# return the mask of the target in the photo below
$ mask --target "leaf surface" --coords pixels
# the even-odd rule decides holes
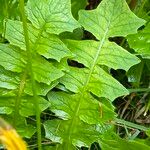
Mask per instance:
[[[139,18],[131,12],[125,0],[103,0],[99,6],[94,10],[88,11],[83,10],[79,11],[79,21],[87,31],[91,32],[97,39],[101,40],[105,38],[119,36],[127,36],[128,34],[132,34],[137,32],[137,29],[145,23],[145,21],[144,20]]]
[[[78,16],[78,11],[81,9],[85,9],[86,5],[88,4],[87,0],[81,0],[83,1],[77,0],[71,0],[71,5],[73,17],[74,16],[77,20]]]
[[[84,84],[86,83],[89,76],[89,74],[90,70],[88,69],[82,68],[84,69],[72,68],[74,67],[70,68],[70,72],[68,72],[60,79],[60,83],[64,84],[66,88],[73,92],[78,93],[82,93],[83,88],[86,88],[86,90],[91,92],[97,96],[100,97],[105,97],[111,100],[112,101],[117,97],[128,94],[128,91],[117,81],[113,78],[107,73],[102,69],[99,67],[95,68],[91,74],[90,76],[90,80],[89,80],[87,85]]]
[[[101,49],[101,54],[98,56],[97,65],[105,65],[111,68],[116,69],[123,69],[127,71],[130,67],[140,62],[140,60],[136,57],[128,52],[124,49],[113,42],[106,42]],[[92,63],[90,62],[93,62],[97,52],[99,44],[99,42],[90,40],[76,41],[78,40],[66,40],[64,41],[67,46],[75,55],[74,60],[85,65],[86,67],[90,68],[92,67]]]
[[[103,122],[113,118],[115,115],[115,114],[112,109],[108,108],[105,104],[104,106],[100,101],[97,100],[96,102],[95,100],[90,94],[86,93],[82,99],[81,102],[81,106],[79,111],[78,116],[81,120],[88,123],[89,124],[99,124],[103,123]],[[78,102],[79,97],[80,98],[78,94],[75,94],[71,95],[66,93],[60,92],[51,92],[48,94],[48,98],[51,103],[51,109],[56,115],[65,120],[70,119],[74,117],[74,114],[75,108]]]
[[[20,108],[19,112],[21,116],[26,117],[35,115],[35,113],[34,98],[30,96],[25,95],[27,96],[22,97],[21,101]],[[3,110],[5,105],[5,109],[8,109],[9,107],[9,113],[10,111],[12,113],[14,110],[16,97],[15,96],[9,97],[6,95],[4,96],[0,96],[0,109],[2,109],[3,107]],[[39,98],[39,102],[40,112],[41,112],[48,108],[49,106],[49,105],[48,101],[41,97],[37,97]],[[7,112],[8,114],[8,111],[6,111]]]
[[[140,62],[135,56],[130,54],[125,50],[116,44],[109,41],[109,37],[122,36],[126,36],[129,34],[136,33],[138,28],[146,22],[144,20],[137,17],[130,11],[127,5],[125,0],[103,0],[98,7],[94,10],[86,11],[88,10],[83,10],[79,11],[79,21],[82,26],[88,31],[92,33],[99,41],[82,41],[64,40],[68,47],[75,55],[72,59],[80,63],[83,67],[69,67],[69,71],[65,71],[65,75],[59,80],[70,92],[64,95],[60,93],[55,94],[51,93],[48,95],[52,110],[58,116],[63,119],[62,123],[57,129],[58,133],[58,137],[63,141],[58,147],[66,150],[70,150],[75,149],[75,145],[80,147],[87,145],[89,146],[89,141],[93,142],[100,138],[95,138],[94,134],[91,133],[96,131],[92,127],[100,124],[106,127],[106,124],[116,116],[112,113],[113,109],[109,109],[109,105],[103,101],[98,101],[102,97],[108,99],[111,101],[120,96],[128,94],[128,91],[117,81],[110,75],[108,71],[104,71],[103,67],[104,65],[111,68],[128,70],[131,66]],[[106,111],[110,112],[108,114],[104,115]],[[92,135],[94,136],[87,136],[85,135]],[[81,135],[84,135],[83,139]],[[84,132],[86,129],[86,133]]]
[[[59,62],[62,58],[67,57],[72,55],[70,51],[69,50],[57,36],[53,34],[49,34],[45,32],[42,30],[34,28],[31,24],[28,24],[29,36],[30,42],[30,46],[33,52],[37,52],[39,54],[47,58],[50,58],[55,59]],[[21,48],[21,49],[26,50],[26,48],[22,24],[20,21],[16,21],[8,20],[6,26],[6,38],[8,39],[10,43]],[[13,34],[14,32],[15,34],[15,35]]]
[[[64,148],[65,149],[67,148],[73,150],[77,148],[75,148],[76,144],[78,147],[84,146],[86,147],[90,146],[91,142],[93,142],[98,141],[101,137],[101,135],[108,131],[110,128],[110,126],[104,126],[104,127],[99,125],[99,126],[90,125],[86,124],[79,120],[76,120],[76,128],[72,131],[72,135],[70,140],[72,140],[73,145],[69,143],[68,138],[69,140],[68,134],[61,134],[63,133],[67,133],[67,129],[70,124],[70,121],[58,120],[49,120],[44,122],[44,127],[46,132],[46,136],[48,139],[52,139],[56,142],[62,143],[63,142],[65,144],[61,145],[62,144],[57,145],[57,148],[60,149]],[[101,131],[97,129],[101,128]],[[74,148],[73,146],[74,144]]]
[[[100,143],[101,143],[101,146],[103,150],[107,150],[109,148],[111,150],[127,150],[125,149],[135,150],[140,149],[145,150],[150,149],[150,147],[145,144],[141,143],[137,141],[131,141],[133,140],[128,141],[124,139],[122,139],[118,136],[116,134],[112,134],[111,131],[109,132],[107,132],[103,138]]]
[[[129,35],[127,38],[130,46],[132,48],[144,58],[146,58],[150,59],[150,29],[149,31],[150,27],[150,23],[141,31],[140,31],[136,34]]]
[[[11,90],[16,89],[17,89],[18,85],[18,79],[16,77],[17,75],[5,70],[1,65],[0,67],[0,88],[13,89]]]
[[[74,29],[79,27],[79,25],[77,21],[72,17],[71,10],[71,4],[70,0],[33,0],[35,1],[29,0],[27,4],[27,8],[28,18],[32,23],[35,27],[39,29],[44,28],[46,32],[51,33],[58,34],[65,31],[70,31],[71,33]]]
[[[23,72],[23,70],[26,70],[27,58],[26,53],[22,51],[20,53],[20,49],[5,44],[1,44],[0,47],[1,54],[0,59],[1,57],[0,62],[1,64],[5,69],[16,72]],[[32,64],[35,77],[35,79],[39,82],[41,82],[50,85],[52,81],[53,81],[63,76],[63,72],[55,67],[54,66],[51,62],[46,61],[45,59],[40,56],[36,56],[36,54],[33,58],[33,64]],[[10,61],[6,61],[7,59],[12,60]]]

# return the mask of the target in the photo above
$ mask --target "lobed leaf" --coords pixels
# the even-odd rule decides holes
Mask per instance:
[[[128,70],[131,66],[140,62],[139,59],[132,55],[116,44],[109,41],[109,37],[122,36],[126,36],[129,34],[136,33],[138,28],[145,23],[145,21],[135,16],[129,9],[125,1],[126,0],[103,0],[98,7],[94,10],[87,11],[83,10],[79,11],[79,21],[84,28],[88,31],[92,33],[99,41],[80,41],[66,40],[64,41],[68,47],[75,55],[72,59],[77,61],[85,67],[81,68],[75,67],[70,67],[70,71],[66,71],[64,76],[58,80],[70,91],[66,94],[58,93],[49,93],[48,97],[50,101],[52,110],[57,116],[65,120],[59,121],[60,125],[57,129],[57,134],[53,133],[56,131],[51,130],[52,134],[59,137],[63,141],[60,145],[56,146],[67,150],[74,149],[73,145],[81,147],[93,142],[97,141],[100,137],[95,138],[96,133],[93,134],[89,131],[95,132],[92,126],[101,124],[105,127],[108,121],[113,119],[115,116],[104,101],[99,102],[98,100],[101,96],[112,101],[116,98],[120,96],[128,94],[127,90],[107,72],[102,69],[103,65],[116,69],[121,69]],[[85,134],[94,135],[90,137]],[[105,115],[101,117],[104,112]],[[86,133],[84,132],[86,127]],[[106,113],[108,110],[109,114]],[[81,125],[84,124],[84,127]],[[84,138],[81,136],[84,135]]]
[[[77,21],[72,17],[71,10],[71,4],[70,0],[41,0],[37,0],[31,1],[33,0],[28,0],[27,7],[28,18],[36,28],[41,29],[41,28],[45,30],[46,32],[51,33],[58,34],[65,31],[69,31],[71,32],[76,28],[80,27]]]
[[[111,73],[105,70],[116,69],[123,69],[127,71],[130,67],[140,62],[138,58],[131,54],[115,43],[109,41],[109,37],[126,36],[130,34],[135,34],[140,26],[144,25],[145,21],[134,15],[129,9],[125,0],[103,0],[95,10],[82,10],[79,12],[79,23],[71,15],[71,4],[70,0],[28,0],[26,9],[28,20],[29,43],[32,55],[32,65],[34,76],[36,81],[37,93],[39,99],[40,113],[49,107],[58,118],[44,122],[45,133],[45,137],[57,143],[56,149],[72,150],[83,146],[88,147],[94,142],[99,142],[103,150],[108,149],[117,150],[126,148],[128,144],[131,149],[135,143],[130,142],[111,136],[106,140],[113,126],[111,122],[116,117],[112,103],[114,99],[120,96],[128,94],[128,90],[109,74]],[[2,94],[0,97],[0,113],[13,114],[16,98],[20,93],[20,87],[23,88],[20,99],[20,115],[23,116],[23,121],[27,116],[35,115],[33,94],[30,81],[30,71],[28,67],[26,52],[26,47],[22,25],[22,22],[8,19],[6,25],[6,38],[10,44],[0,44],[0,50],[1,54],[0,59],[0,91]],[[82,41],[64,40],[64,43],[60,40],[58,34],[63,33],[59,36],[67,38],[63,32],[71,32],[80,27],[80,23],[86,30],[92,33],[97,39],[97,41],[88,40]],[[82,68],[68,66],[66,63],[68,58],[81,64]],[[50,91],[52,88],[61,86],[64,88],[59,88],[60,91]],[[32,127],[31,130],[32,134],[27,133],[26,136],[31,137],[35,131]],[[47,96],[49,101],[45,100],[42,96]],[[136,143],[140,147],[148,148],[140,144]],[[26,79],[21,77],[26,74]],[[23,122],[20,119],[17,123]],[[60,84],[56,87],[59,82]]]
[[[74,68],[70,68],[70,72],[68,72],[60,79],[60,83],[64,84],[66,88],[73,92],[78,93],[82,93],[83,88],[86,88],[86,90],[91,92],[97,96],[100,97],[105,97],[111,100],[112,101],[117,97],[128,94],[128,92],[119,82],[114,79],[102,69],[99,67],[95,68],[95,69],[90,75],[90,80],[89,80],[87,85],[85,85],[89,77],[89,74],[90,70],[88,69],[83,68],[83,69]]]
[[[96,65],[105,65],[111,68],[116,69],[123,69],[127,71],[130,67],[140,62],[140,60],[135,56],[131,54],[124,49],[113,42],[107,42],[106,41],[101,49],[101,53],[98,57],[97,59],[98,59],[96,63],[98,64]],[[85,65],[86,67],[90,68],[92,67],[92,63],[90,62],[93,62],[97,52],[99,46],[99,42],[90,40],[77,41],[73,40],[66,40],[64,41],[67,46],[75,55],[76,56],[72,59],[74,60]]]
[[[55,59],[60,62],[61,59],[65,57],[72,56],[72,54],[69,50],[57,36],[53,34],[49,34],[43,31],[45,30],[41,29],[38,29],[34,28],[31,24],[28,24],[30,46],[33,52],[36,52],[41,55],[47,58],[50,58]],[[22,23],[19,21],[8,20],[6,26],[6,38],[8,39],[10,43],[21,48],[21,49],[26,50],[26,48],[24,36],[23,30]],[[15,35],[13,34],[14,32],[15,34]]]
[[[1,64],[5,69],[16,72],[22,72],[26,69],[27,59],[26,53],[22,51],[20,53],[20,49],[18,49],[12,46],[4,44],[1,44],[0,46],[0,50],[2,55],[0,57],[1,58],[0,61]],[[63,76],[63,72],[58,69],[51,63],[47,61],[43,58],[40,56],[34,56],[33,60],[33,64],[32,64],[35,77],[35,81],[36,79],[39,83],[40,82],[50,85],[52,81],[56,80],[61,77]],[[11,60],[13,61],[6,61],[7,59]]]
[[[131,12],[125,0],[103,0],[99,6],[94,10],[89,11],[83,10],[79,11],[79,21],[84,28],[88,31],[92,33],[98,40],[107,39],[108,37],[123,36],[127,36],[128,34],[132,34],[137,32],[137,29],[145,23],[145,20],[138,18],[135,14]]]

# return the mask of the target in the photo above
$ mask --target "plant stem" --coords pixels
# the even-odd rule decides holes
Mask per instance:
[[[28,72],[29,70],[32,86],[32,88],[34,100],[35,105],[34,103],[36,113],[36,117],[37,133],[37,138],[38,150],[41,150],[41,126],[40,115],[39,100],[37,94],[36,84],[35,82],[34,75],[32,67],[32,53],[30,49],[30,45],[29,41],[28,30],[26,17],[25,13],[24,4],[24,0],[20,0],[19,2],[19,6],[21,14],[21,16],[23,24],[24,35],[26,47],[26,49],[28,60]]]
[[[14,126],[15,127],[16,127],[18,119],[19,119],[19,108],[21,107],[19,107],[21,103],[21,96],[24,89],[26,79],[27,73],[27,71],[25,71],[22,76],[21,79],[20,84],[18,89],[18,93],[15,101],[14,114],[14,124],[13,122]]]
[[[136,92],[150,92],[150,88],[134,88],[136,89],[132,88],[134,89],[129,89],[127,90],[131,93]]]
[[[148,128],[144,126],[140,125],[127,121],[124,121],[126,120],[116,118],[115,121],[117,124],[121,124],[126,126],[129,127],[136,129],[138,129],[144,131],[148,130]]]

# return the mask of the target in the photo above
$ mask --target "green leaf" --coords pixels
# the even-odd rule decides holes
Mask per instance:
[[[114,118],[115,114],[112,110],[105,105],[104,105],[99,101],[97,100],[96,102],[95,100],[90,94],[86,93],[81,101],[80,105],[81,105],[78,115],[76,117],[78,116],[81,120],[89,124],[100,124],[104,122]],[[76,105],[77,105],[79,97],[78,96],[80,95],[72,94],[74,95],[66,94],[63,92],[51,92],[48,94],[48,98],[50,102],[51,106],[50,105],[51,111],[52,111],[59,117],[65,120],[73,118]]]
[[[87,0],[71,0],[71,7],[73,16],[77,19],[78,19],[78,11],[81,9],[85,9],[86,5],[88,4]]]
[[[44,122],[44,126],[46,134],[46,137],[49,139],[53,139],[54,142],[64,143],[63,145],[59,144],[58,143],[57,148],[61,150],[62,148],[72,150],[77,149],[72,145],[80,147],[82,146],[86,146],[86,147],[90,146],[91,142],[94,142],[100,140],[101,136],[110,129],[110,126],[104,126],[104,127],[99,125],[95,126],[93,125],[89,125],[84,123],[77,119],[75,123],[77,128],[75,128],[72,132],[72,133],[71,137],[68,137],[67,129],[70,125],[71,121],[70,120],[66,121],[62,120],[48,120]],[[73,145],[68,142],[69,138],[71,138],[70,140],[72,141]],[[101,130],[98,129],[100,128]]]
[[[4,3],[5,3],[4,0],[1,1],[0,10],[0,35],[3,31],[3,23],[5,16],[5,12],[7,11],[4,11],[5,6]]]
[[[139,87],[142,74],[144,66],[144,63],[142,59],[141,63],[138,64],[131,67],[127,73],[128,78],[128,82],[134,83],[132,84],[136,87]]]
[[[36,52],[41,55],[47,58],[50,58],[55,59],[58,61],[65,57],[71,56],[72,54],[69,50],[57,36],[53,34],[49,34],[44,31],[43,29],[39,29],[39,30],[35,28],[30,24],[28,24],[29,35],[30,43],[31,48],[33,52]],[[26,50],[26,48],[24,36],[23,30],[22,23],[19,21],[8,20],[6,26],[6,37],[9,41],[12,44],[19,47],[24,50]],[[15,35],[13,34],[14,32],[15,34]]]
[[[117,97],[128,94],[128,92],[119,82],[114,79],[107,73],[102,69],[99,67],[95,67],[95,68],[91,74],[90,76],[90,80],[89,80],[87,85],[84,84],[88,81],[89,75],[90,70],[89,69],[81,68],[82,69],[72,67],[71,69],[70,67],[70,72],[66,72],[66,74],[60,79],[60,83],[64,84],[66,88],[73,92],[78,93],[82,92],[83,88],[86,86],[86,90],[91,92],[97,96],[100,97],[105,97],[111,100],[112,101]]]
[[[38,56],[34,58],[33,61],[33,69],[35,77],[35,78],[38,82],[42,82],[48,85],[50,85],[52,81],[56,80],[64,75],[64,73],[55,67],[54,67],[53,63],[51,63],[46,60],[40,56],[38,58]]]
[[[14,95],[15,93],[15,96],[21,82],[24,82],[25,83],[24,92],[25,93],[29,95],[33,95],[31,83],[31,80],[27,78],[26,80],[25,78],[25,81],[21,79],[21,77],[22,75],[8,71],[4,69],[4,68],[0,66],[0,91],[1,95],[8,95],[9,92],[10,96]],[[50,83],[52,84],[48,85],[43,83],[40,83],[36,82],[37,90],[37,94],[40,95],[45,96],[48,92],[49,91],[53,88],[58,84],[58,81],[56,80],[52,82]]]
[[[17,89],[18,85],[18,80],[16,76],[15,77],[16,74],[10,72],[5,70],[1,65],[0,68],[0,87],[3,88],[10,89],[14,90],[12,89]]]
[[[12,113],[12,109],[8,107],[0,107],[0,114],[2,115],[3,114],[7,114],[7,115]]]
[[[5,32],[5,21],[9,18],[15,19],[20,17],[17,15],[19,14],[18,11],[19,13],[18,6],[18,1],[14,0],[1,0],[0,11],[0,34]]]
[[[136,57],[128,52],[124,49],[113,42],[106,42],[101,49],[101,53],[98,57],[97,64],[100,65],[105,65],[111,68],[116,69],[123,69],[127,71],[130,67],[140,62],[140,60]],[[66,40],[64,41],[67,46],[75,55],[76,56],[72,59],[77,61],[83,64],[87,67],[90,68],[92,67],[92,63],[98,50],[99,42],[90,40],[78,41],[68,40]],[[90,50],[88,50],[89,48],[90,46]]]
[[[16,72],[24,72],[22,71],[26,69],[27,60],[27,57],[25,51],[21,51],[20,53],[20,49],[19,49],[15,47],[4,44],[0,44],[0,50],[1,54],[0,59],[1,57],[0,62],[1,64],[5,69]],[[55,80],[56,80],[64,75],[62,71],[61,71],[55,67],[54,67],[53,63],[49,62],[42,57],[37,55],[36,54],[33,58],[33,63],[32,65],[35,77],[35,78],[38,82],[42,82],[48,85],[49,85]],[[8,59],[11,61],[6,61]]]
[[[136,34],[130,35],[127,37],[130,47],[132,48],[144,58],[146,58],[150,59],[150,29],[149,31],[150,27],[150,22],[144,29],[140,31]]]
[[[41,28],[45,30],[46,32],[51,33],[58,34],[65,31],[70,31],[71,33],[74,29],[79,27],[79,25],[76,20],[72,17],[71,10],[71,4],[70,0],[54,0],[56,1],[50,0],[37,0],[31,1],[33,0],[28,0],[27,7],[28,18],[36,28],[41,29]]]
[[[1,52],[0,59],[0,65],[4,67],[5,69],[15,72],[22,72],[24,67],[25,67],[26,63],[26,56],[24,52],[23,54],[22,50],[21,52],[19,48],[13,47],[7,44],[0,44],[0,54]]]
[[[32,137],[35,133],[36,132],[36,128],[32,125],[27,123],[27,121],[24,117],[20,116],[18,116],[17,121],[15,126],[15,130],[17,130],[18,134],[22,137],[28,138],[28,139]],[[14,124],[14,116],[13,115],[15,114],[12,114],[10,115],[6,117],[5,117],[8,122],[12,125]]]
[[[30,139],[35,133],[36,132],[36,128],[32,125],[28,124],[30,125],[26,124],[21,126],[19,124],[19,128],[18,126],[17,130],[20,136],[21,135],[23,137]]]
[[[37,94],[42,96],[46,96],[46,94],[58,84],[58,81],[56,80],[52,82],[50,83],[52,84],[48,85],[44,83],[40,83],[36,82],[37,92]],[[32,89],[31,82],[30,80],[26,80],[26,83],[24,91],[26,94],[34,96],[33,95]]]
[[[68,150],[76,149],[72,146],[89,146],[89,143],[95,142],[101,137],[97,136],[97,132],[92,126],[99,126],[99,130],[103,130],[100,124],[105,127],[107,127],[107,123],[111,120],[114,120],[115,115],[112,108],[103,100],[99,101],[99,97],[112,101],[116,98],[120,96],[128,94],[128,90],[124,88],[121,84],[110,75],[102,69],[104,65],[111,68],[128,70],[132,65],[139,63],[139,59],[134,56],[130,54],[125,50],[116,44],[108,40],[109,37],[122,36],[126,36],[132,33],[136,33],[138,28],[143,25],[145,21],[135,16],[129,9],[125,1],[115,0],[103,0],[97,8],[97,9],[88,11],[82,10],[79,13],[79,21],[83,27],[94,35],[100,41],[81,41],[65,40],[65,42],[69,48],[75,55],[72,59],[78,62],[84,67],[79,67],[72,65],[75,67],[69,67],[69,70],[65,71],[65,75],[59,80],[70,92],[66,94],[57,92],[50,92],[48,96],[51,106],[51,110],[60,118],[65,120],[59,120],[60,124],[57,128],[57,131],[51,131],[54,135],[59,137],[63,141],[62,144],[57,145],[58,148]]]
[[[145,23],[145,21],[144,20],[139,18],[136,16],[130,11],[128,6],[125,0],[103,0],[99,6],[95,10],[87,11],[83,10],[79,11],[79,21],[87,31],[91,32],[96,38],[103,41],[102,39],[105,39],[109,37],[122,36],[127,36],[128,34],[132,34],[137,32],[137,29]]]
[[[34,98],[32,97],[27,95],[21,98],[21,100],[20,108],[19,112],[21,116],[26,117],[30,116],[35,115],[35,113]],[[11,114],[14,110],[16,97],[14,96],[9,97],[6,95],[4,96],[0,96],[0,109],[3,109],[5,105],[5,109],[8,109],[9,107],[9,112],[11,112]],[[39,102],[40,112],[42,112],[43,111],[49,107],[49,102],[43,98],[41,97],[37,97],[39,98]],[[7,111],[6,114],[8,113]]]
[[[78,28],[76,29],[72,32],[64,32],[60,34],[59,35],[59,36],[62,40],[67,39],[81,40],[82,39],[84,35],[83,36],[84,33],[83,28]]]
[[[52,140],[52,141],[56,142],[61,143],[61,137],[58,137],[57,135],[57,131],[58,133],[57,129],[61,123],[59,120],[51,120],[53,121],[48,120],[50,121],[45,121],[43,125],[44,125],[44,130],[45,128],[46,133],[45,137]]]
[[[100,143],[101,143],[101,146],[103,150],[107,150],[109,146],[109,149],[112,150],[127,150],[125,149],[135,150],[140,149],[145,150],[150,149],[150,147],[145,144],[135,141],[129,141],[122,139],[116,135],[111,133],[112,132],[108,132],[103,138]]]
[[[26,117],[31,116],[36,114],[35,110],[34,99],[33,97],[23,97],[21,101],[21,103],[20,108],[21,106],[19,113],[20,111],[20,115]],[[37,97],[39,98],[39,104],[40,112],[41,112],[48,108],[49,106],[49,105],[48,101],[41,97]]]
[[[130,148],[134,150],[134,146],[141,149],[150,148],[143,144],[132,141],[125,141],[118,137],[109,135],[114,131],[110,130],[114,126],[111,121],[116,121],[116,116],[112,102],[115,99],[120,96],[126,95],[129,93],[127,89],[111,76],[110,69],[122,69],[127,71],[132,66],[140,62],[138,58],[128,52],[120,46],[113,42],[108,41],[110,37],[126,36],[129,34],[135,34],[140,26],[144,25],[145,21],[137,17],[129,10],[128,6],[124,0],[103,0],[95,10],[81,10],[79,13],[79,22],[85,29],[96,37],[97,41],[89,40],[82,41],[64,40],[65,39],[81,39],[83,30],[77,21],[72,17],[71,10],[71,0],[25,0],[26,6],[27,23],[29,38],[29,47],[31,51],[32,59],[28,62],[24,33],[22,22],[14,19],[10,20],[11,16],[5,15],[0,17],[0,21],[4,22],[4,18],[6,18],[6,28],[5,39],[9,42],[4,44],[0,44],[0,98],[0,113],[8,117],[13,124],[14,113],[16,106],[16,101],[19,100],[18,113],[18,118],[16,118],[16,128],[23,137],[30,138],[34,134],[36,130],[31,124],[27,124],[25,117],[27,117],[35,115],[35,106],[30,76],[30,72],[33,72],[39,105],[40,109],[40,113],[49,108],[54,115],[55,119],[46,121],[43,123],[45,131],[45,138],[51,140],[56,145],[55,149],[60,150],[68,150],[79,149],[82,147],[89,147],[93,142],[97,142],[101,144],[102,149],[108,149],[117,150]],[[77,1],[72,0],[73,15],[77,17],[78,10],[85,7],[87,0]],[[31,63],[32,70],[29,70],[28,63]],[[28,118],[29,123],[33,122]]]

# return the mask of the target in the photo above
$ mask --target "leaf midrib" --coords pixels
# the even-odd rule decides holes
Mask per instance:
[[[80,98],[78,102],[76,107],[75,108],[75,112],[70,125],[69,127],[68,134],[68,141],[70,141],[71,137],[72,130],[74,126],[75,119],[77,116],[80,109],[81,101],[83,96],[87,89],[87,85],[88,85],[92,75],[92,71],[93,72],[99,56],[103,45],[104,45],[105,40],[107,36],[108,30],[109,32],[110,20],[109,22],[103,37],[98,47],[98,51],[97,52],[91,68],[87,78],[80,93],[79,92]],[[69,147],[66,148],[69,150]]]

